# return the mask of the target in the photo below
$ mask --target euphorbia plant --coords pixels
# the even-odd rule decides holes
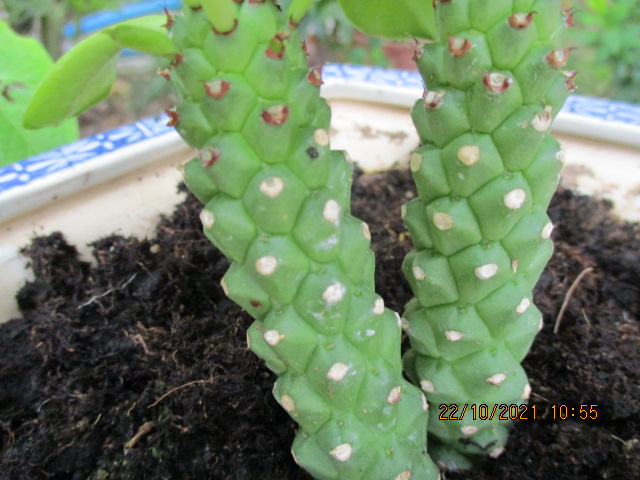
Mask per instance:
[[[250,346],[278,376],[274,397],[301,427],[292,448],[296,461],[319,479],[436,479],[438,471],[425,452],[428,403],[419,389],[403,380],[400,350],[402,320],[375,294],[373,280],[374,261],[367,226],[349,214],[351,167],[343,154],[329,149],[329,108],[319,95],[321,70],[309,70],[295,26],[313,0],[296,0],[279,4],[268,0],[186,0],[183,16],[128,21],[96,34],[70,51],[42,87],[26,116],[27,125],[42,126],[76,114],[105,97],[113,78],[117,56],[124,46],[168,57],[169,64],[160,73],[173,84],[180,102],[169,113],[170,122],[199,155],[184,166],[186,184],[205,205],[200,216],[206,236],[231,260],[231,267],[222,280],[224,291],[256,319],[248,333]],[[448,266],[446,256],[473,245],[494,255],[495,232],[509,232],[525,215],[509,211],[491,214],[475,230],[462,224],[476,214],[464,209],[459,217],[455,205],[471,203],[472,190],[456,191],[453,187],[474,163],[479,165],[475,189],[502,178],[508,186],[526,174],[502,164],[507,156],[500,148],[519,152],[521,145],[535,154],[545,139],[527,133],[549,123],[552,113],[544,106],[520,120],[510,118],[527,93],[536,102],[537,83],[524,81],[518,90],[508,71],[539,51],[514,47],[519,57],[494,68],[488,47],[465,9],[471,2],[454,0],[439,13],[436,31],[431,1],[415,0],[375,2],[376,8],[362,8],[363,1],[340,0],[349,14],[370,33],[444,38],[450,52],[467,51],[447,61],[443,46],[434,43],[420,59],[429,91],[413,113],[423,141],[435,144],[420,148],[411,160],[422,198],[408,206],[406,219],[419,253],[410,255],[406,263],[419,303],[412,302],[404,318],[416,352],[409,355],[412,375],[429,395],[439,378],[430,375],[428,354],[450,360],[468,355],[467,350],[446,350],[446,354],[420,347],[440,344],[428,320],[423,328],[415,318],[434,306],[449,305],[464,323],[467,304],[476,303],[498,288],[467,286]],[[505,21],[526,23],[533,14],[533,2],[479,2],[494,16],[480,25],[486,30]],[[557,176],[554,171],[550,187],[536,185],[536,195],[519,183],[501,198],[521,204],[522,212],[547,201]],[[546,253],[535,252],[519,260],[529,291]],[[484,137],[503,125],[517,124],[526,133],[503,131],[501,144],[488,152]],[[438,149],[455,150],[460,165],[448,178]],[[515,325],[508,328],[522,355],[529,344],[528,322],[522,335]],[[535,2],[541,25],[559,8],[556,2]],[[459,438],[432,421],[439,442],[460,443]],[[557,88],[549,73],[531,60],[531,74]],[[445,397],[448,403],[475,402],[470,376],[468,395]],[[498,445],[489,436],[479,450],[492,452],[505,441],[501,432]],[[494,192],[490,188],[489,198],[481,197],[475,203],[490,210]],[[461,463],[447,452],[438,458],[451,467]],[[428,225],[435,218],[437,225],[450,225],[441,236]],[[543,46],[556,30],[539,28]],[[560,93],[549,100],[549,109],[557,111]],[[497,396],[480,401],[515,402],[512,395],[499,400]],[[534,175],[548,166],[544,163],[530,168]],[[504,267],[502,257],[484,263]],[[453,332],[472,337],[462,326]],[[479,269],[489,276],[494,266]],[[427,250],[446,246],[446,253]],[[564,52],[552,49],[552,60]],[[520,152],[513,161],[524,163]]]
[[[552,225],[545,212],[558,182],[563,156],[559,143],[549,135],[550,124],[573,88],[573,72],[564,71],[570,50],[559,47],[571,20],[570,13],[562,11],[560,0],[442,0],[435,3],[438,41],[425,45],[417,60],[426,88],[423,98],[417,102],[411,114],[423,145],[411,155],[410,167],[420,196],[405,206],[404,218],[416,249],[405,258],[403,269],[416,297],[407,305],[403,324],[411,339],[412,350],[406,355],[409,374],[448,420],[430,416],[431,454],[450,469],[469,466],[464,454],[502,454],[510,421],[524,411],[517,407],[527,401],[532,390],[520,364],[542,324],[542,315],[532,302],[532,291],[554,248],[550,239]]]

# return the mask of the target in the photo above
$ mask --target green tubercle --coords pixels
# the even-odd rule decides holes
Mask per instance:
[[[443,421],[433,414],[429,419],[430,453],[441,466],[454,470],[469,467],[472,457],[482,455],[499,456],[505,448],[509,422],[474,418],[470,405],[518,405],[526,402],[532,389],[520,364],[542,324],[542,316],[532,301],[531,291],[553,250],[550,238],[552,225],[545,212],[557,184],[562,161],[561,147],[549,134],[552,121],[571,90],[574,72],[564,72],[569,52],[561,47],[565,25],[560,0],[436,0],[437,43],[427,44],[417,62],[426,86],[424,97],[414,105],[412,114],[422,145],[412,154],[410,166],[420,196],[406,206],[404,219],[416,249],[408,254],[402,268],[416,297],[406,307],[403,324],[413,346],[404,359],[409,375],[433,404],[457,404],[460,413],[467,404],[467,412],[463,419]]]

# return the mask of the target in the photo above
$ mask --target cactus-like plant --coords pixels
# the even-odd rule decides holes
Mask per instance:
[[[185,0],[184,16],[166,16],[163,33],[158,18],[134,20],[109,28],[85,40],[65,56],[37,92],[24,120],[32,128],[57,123],[104,98],[114,77],[116,58],[124,46],[170,58],[170,64],[160,72],[175,87],[180,103],[169,112],[170,122],[199,155],[184,166],[185,183],[204,204],[201,216],[205,234],[232,262],[221,283],[227,294],[256,318],[247,335],[250,346],[278,376],[273,395],[300,427],[292,449],[297,462],[319,479],[433,479],[439,473],[425,452],[427,423],[433,438],[432,453],[449,469],[467,466],[466,454],[500,454],[507,436],[507,423],[499,419],[498,406],[525,403],[531,390],[520,363],[541,323],[541,315],[532,303],[531,290],[551,253],[551,225],[544,211],[555,188],[562,159],[558,143],[548,135],[550,124],[572,86],[572,75],[562,71],[569,51],[558,48],[565,26],[558,0],[443,0],[435,3],[438,41],[426,45],[418,62],[427,90],[412,112],[423,145],[412,155],[410,164],[420,196],[404,208],[404,218],[416,249],[408,255],[403,267],[416,296],[402,318],[385,308],[383,300],[375,294],[369,228],[350,214],[351,168],[343,153],[329,149],[329,106],[320,97],[321,71],[308,69],[295,24],[314,0],[291,0],[286,15],[273,0]],[[378,0],[375,9],[361,9],[364,0],[339,0],[359,24],[389,35],[433,35],[433,10],[428,0]],[[412,348],[405,358],[410,375],[435,405],[458,405],[458,421],[428,418],[426,395],[403,379],[400,346],[402,325],[410,335]],[[484,404],[494,419],[481,420]]]
[[[269,2],[253,0],[239,5],[227,1],[228,17],[205,2],[189,2],[191,7],[170,28],[180,52],[169,75],[181,101],[172,116],[176,128],[186,141],[199,150],[199,156],[184,167],[186,184],[205,205],[201,217],[206,235],[233,263],[221,282],[226,293],[256,319],[248,333],[249,345],[279,377],[274,388],[275,398],[300,426],[293,448],[295,460],[319,479],[435,478],[438,471],[423,451],[426,434],[426,402],[421,392],[403,379],[400,351],[401,330],[396,317],[375,293],[373,281],[374,258],[369,246],[368,226],[350,215],[350,166],[343,153],[330,150],[328,133],[330,112],[325,101],[319,97],[320,70],[308,71],[296,30],[285,24],[283,15]]]
[[[446,418],[433,413],[429,418],[430,452],[439,463],[454,469],[469,466],[465,455],[499,455],[504,448],[513,407],[526,402],[532,389],[520,364],[542,324],[542,315],[532,302],[532,289],[552,253],[551,223],[545,212],[557,184],[562,161],[562,149],[549,132],[552,120],[573,88],[573,73],[563,71],[569,51],[560,47],[568,22],[559,0],[443,0],[435,3],[438,41],[425,45],[417,61],[427,90],[411,112],[422,144],[411,156],[410,167],[420,196],[404,206],[404,218],[415,248],[406,257],[402,268],[416,296],[407,306],[402,320],[413,347],[405,357],[409,374]]]

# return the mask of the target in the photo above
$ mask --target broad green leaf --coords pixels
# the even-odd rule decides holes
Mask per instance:
[[[53,62],[43,46],[34,39],[15,34],[4,21],[0,21],[0,89],[3,93],[0,97],[0,154],[0,165],[6,165],[22,159],[71,142],[78,138],[78,128],[76,120],[69,120],[58,127],[37,131],[26,130],[22,125],[22,115],[36,87],[43,77],[51,70]]]
[[[161,26],[167,19],[163,16],[159,15],[131,20],[115,25],[84,39],[60,58],[50,73],[39,86],[24,116],[24,125],[28,128],[39,128],[58,124],[68,118],[76,116],[107,97],[116,76],[117,62],[120,52],[125,48],[131,48],[147,53],[159,55],[168,55],[176,52],[177,48]]]
[[[84,39],[63,56],[59,60],[37,89],[24,115],[24,125],[28,128],[40,128],[52,125],[57,125],[66,119],[76,116],[106,98],[115,79],[118,56],[123,47],[103,31]]]
[[[435,21],[432,0],[339,0],[344,12],[357,28],[368,35],[390,38],[399,38],[416,37],[428,39],[433,39],[435,34]]]

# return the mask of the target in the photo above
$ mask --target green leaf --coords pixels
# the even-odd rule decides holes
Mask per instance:
[[[61,57],[50,73],[39,86],[24,116],[24,124],[26,128],[39,128],[58,124],[68,118],[76,116],[107,97],[116,76],[117,62],[120,52],[125,48],[130,48],[154,55],[168,55],[177,52],[177,48],[160,25],[167,20],[164,16],[159,15],[130,20],[113,26],[84,39]]]
[[[410,36],[429,39],[434,39],[435,33],[435,21],[432,0],[339,0],[346,15],[359,30],[368,35],[390,38],[405,38]]]
[[[43,46],[34,39],[20,36],[14,33],[5,22],[0,21],[0,89],[2,93],[0,100],[0,165],[6,165],[22,159],[71,142],[78,138],[78,128],[76,120],[70,120],[57,127],[35,132],[25,129],[22,125],[22,115],[38,83],[52,68],[53,62]]]

